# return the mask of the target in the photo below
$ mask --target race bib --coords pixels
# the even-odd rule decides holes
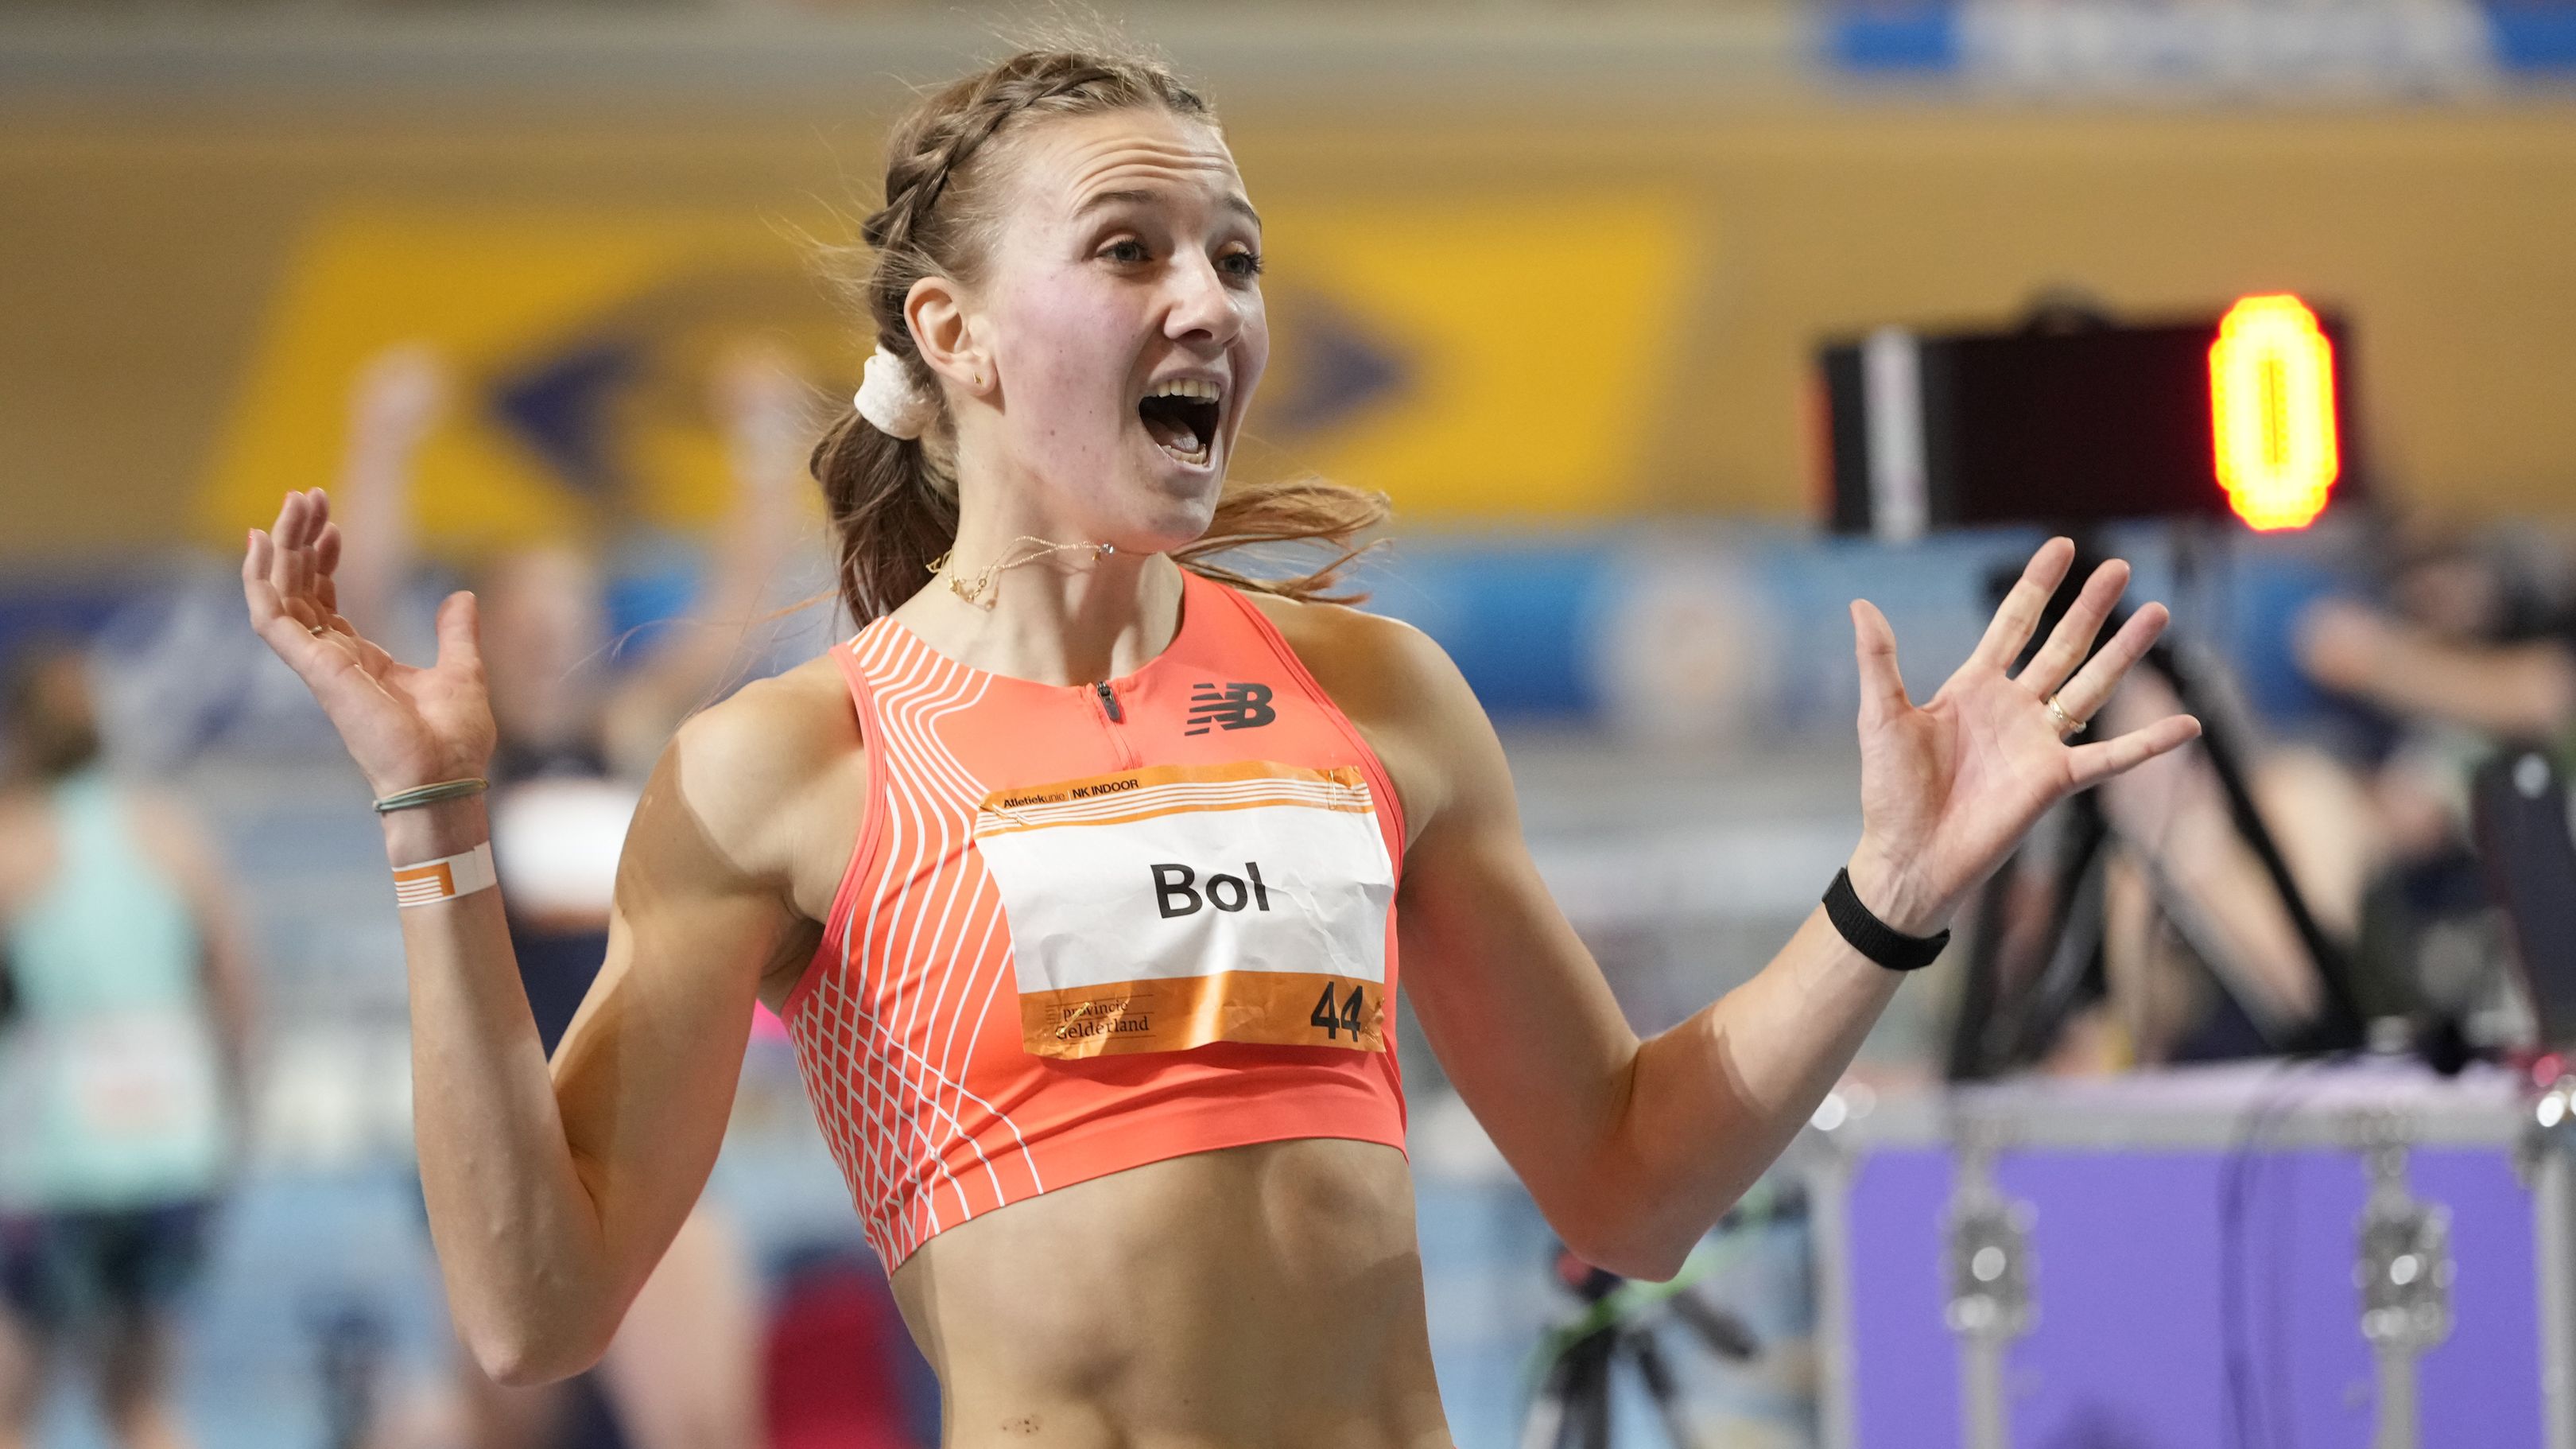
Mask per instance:
[[[1157,767],[992,793],[978,809],[975,840],[1000,893],[1011,934],[1026,1050],[1060,1058],[1188,1049],[1218,1041],[1384,1051],[1385,935],[1395,878],[1367,782],[1355,767],[1322,770],[1251,760],[1216,766]]]

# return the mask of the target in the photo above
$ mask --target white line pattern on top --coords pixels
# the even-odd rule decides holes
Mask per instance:
[[[1011,966],[999,898],[968,841],[975,807],[987,793],[939,737],[941,720],[981,703],[992,677],[941,657],[890,620],[878,620],[847,645],[869,686],[884,793],[869,806],[883,810],[877,870],[864,911],[854,904],[841,932],[839,969],[819,980],[797,1024],[800,1046],[815,1072],[837,1090],[818,1091],[826,1136],[849,1183],[872,1247],[890,1267],[947,1224],[939,1199],[952,1198],[959,1221],[1015,1200],[980,1134],[996,1123],[1008,1131],[1032,1191],[1044,1191],[1035,1160],[1015,1120],[966,1086],[980,1029]],[[949,1168],[949,1153],[961,1140],[976,1157],[983,1186],[974,1192]],[[983,999],[961,1044],[958,1032],[981,977]],[[997,931],[1003,936],[1002,961],[988,964]],[[985,1116],[978,1128],[962,1120],[970,1105]],[[921,886],[946,861],[949,880]],[[934,1041],[943,1012],[949,1017],[945,1034]]]
[[[905,1039],[925,994],[935,955],[924,954],[919,943],[928,908],[908,888],[923,866],[944,859],[950,842],[948,825],[935,793],[920,788],[912,726],[915,716],[961,705],[957,675],[908,659],[897,664],[898,675],[917,681],[912,689],[889,688],[881,698],[878,716],[884,727],[890,767],[888,778],[907,794],[916,826],[911,868],[889,877],[882,890],[902,893],[898,917],[890,923],[881,947],[873,940],[862,944],[882,951],[890,967],[873,998],[884,1003],[889,987],[901,994],[881,1012],[871,1009],[865,996],[859,1005],[886,1046],[885,1074],[899,1081],[902,1098],[890,1104],[890,1111],[904,1121],[936,1174],[947,1179],[962,1218],[973,1216],[962,1186],[947,1169],[944,1155],[921,1127],[919,1107],[935,1100],[936,1085],[922,1082],[924,1061]],[[898,1225],[902,1250],[908,1253],[923,1234],[915,1217],[927,1216],[930,1234],[943,1228],[935,1192],[917,1158],[898,1185],[922,1188],[905,1203],[917,1211]],[[913,968],[920,972],[920,980],[909,979]]]
[[[963,885],[961,870],[950,874],[927,956],[909,944],[901,959],[919,962],[939,961],[940,981],[934,990],[914,992],[905,1005],[904,1022],[890,1034],[930,1080],[921,1086],[922,1099],[934,1112],[946,1115],[950,1124],[949,1137],[931,1148],[945,1174],[946,1145],[962,1136],[983,1166],[998,1203],[1002,1195],[1000,1180],[972,1134],[965,1132],[952,1105],[941,1096],[943,1087],[964,1090],[948,1074],[945,1061],[936,1063],[910,1044],[926,1005],[933,1026],[945,1004],[950,982],[956,978],[963,933],[971,925],[974,903],[970,901],[967,921],[958,927],[958,939],[950,941],[949,929]],[[979,702],[986,688],[980,681],[970,698],[947,694],[935,708],[927,703],[889,723],[889,731],[901,736],[907,754],[922,751],[924,740],[934,740],[938,718]],[[937,812],[940,845],[932,859],[945,860],[959,836],[953,834],[954,810]],[[950,1178],[957,1191],[961,1218],[975,1215],[961,1187]],[[937,673],[947,677],[960,672],[946,661],[938,661]],[[916,913],[914,942],[929,912]],[[966,963],[970,979],[975,963],[970,959]]]

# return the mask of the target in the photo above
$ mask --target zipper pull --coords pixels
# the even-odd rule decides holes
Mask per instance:
[[[1123,723],[1123,712],[1108,681],[1099,681],[1094,686],[1109,720],[1114,723]]]

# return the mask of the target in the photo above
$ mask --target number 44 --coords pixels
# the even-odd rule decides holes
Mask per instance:
[[[1337,1040],[1339,1029],[1348,1029],[1356,1042],[1362,1037],[1364,1024],[1362,988],[1356,984],[1351,987],[1346,1001],[1337,1010],[1334,985],[1327,983],[1310,1016],[1310,1023],[1325,1030],[1329,1039]]]

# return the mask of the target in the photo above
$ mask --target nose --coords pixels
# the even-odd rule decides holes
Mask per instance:
[[[1207,257],[1194,252],[1171,270],[1173,291],[1165,328],[1168,338],[1218,349],[1231,344],[1243,326],[1243,301]]]

